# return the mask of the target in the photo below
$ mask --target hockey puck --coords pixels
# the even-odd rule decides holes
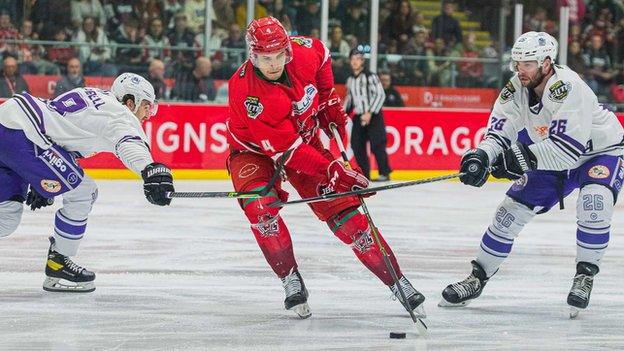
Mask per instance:
[[[405,339],[406,337],[406,333],[402,332],[390,332],[389,337],[393,339]]]

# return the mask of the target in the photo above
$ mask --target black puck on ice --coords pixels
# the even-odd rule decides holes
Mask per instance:
[[[406,333],[402,332],[390,332],[389,337],[393,339],[405,339],[406,337]]]

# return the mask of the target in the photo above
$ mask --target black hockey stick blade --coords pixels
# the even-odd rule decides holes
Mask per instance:
[[[332,193],[319,196],[285,202],[277,201],[270,203],[269,206],[274,207],[281,207],[289,205],[304,204],[322,201],[328,201],[337,198],[355,195],[364,195],[387,190],[410,186],[436,182],[457,178],[463,175],[463,173],[456,173],[448,175],[403,182],[374,187],[355,190],[347,192],[337,193]]]

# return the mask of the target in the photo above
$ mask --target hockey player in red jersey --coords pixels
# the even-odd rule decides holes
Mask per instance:
[[[322,146],[318,134],[319,127],[331,138],[330,124],[335,124],[341,134],[345,133],[346,116],[334,87],[329,51],[321,41],[305,37],[289,37],[281,23],[272,16],[252,21],[247,30],[246,39],[249,49],[249,58],[229,80],[229,108],[227,126],[231,153],[228,160],[228,168],[236,191],[250,191],[264,189],[274,174],[277,164],[282,163],[285,176],[302,197],[310,197],[329,192],[344,192],[368,186],[368,180],[361,172],[347,168]],[[285,308],[296,312],[303,319],[311,315],[307,302],[308,294],[294,256],[289,230],[279,213],[279,208],[267,206],[277,200],[285,201],[288,195],[277,182],[265,197],[240,200],[240,205],[249,221],[255,238],[271,268],[282,281],[286,296]],[[359,198],[351,196],[324,202],[311,203],[310,207],[320,220],[326,222],[336,237],[351,247],[357,258],[401,299],[400,294],[383,260],[382,253],[373,240],[367,219],[359,210]],[[422,306],[425,297],[415,289],[403,275],[394,255],[384,239],[380,237],[399,279],[410,308],[421,318],[425,316]]]

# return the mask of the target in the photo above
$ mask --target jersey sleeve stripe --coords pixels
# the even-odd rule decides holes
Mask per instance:
[[[498,144],[505,149],[510,147],[511,145],[511,141],[507,138],[503,136],[493,133],[487,133],[486,135],[486,139],[492,139]]]
[[[44,145],[51,146],[52,144],[46,136],[44,135],[43,126],[37,118],[32,110],[30,105],[28,105],[25,99],[19,95],[15,94],[13,97],[16,102],[20,108],[24,113],[33,126],[38,135],[43,142]]]
[[[578,159],[582,153],[578,151],[578,150],[568,143],[562,140],[555,135],[551,135],[550,139],[552,140],[554,144],[561,148],[566,150],[573,155]]]
[[[554,140],[556,140],[555,139],[572,147],[578,150],[579,155],[583,153],[585,151],[585,147],[580,143],[576,140],[565,134],[552,134],[548,137]]]

